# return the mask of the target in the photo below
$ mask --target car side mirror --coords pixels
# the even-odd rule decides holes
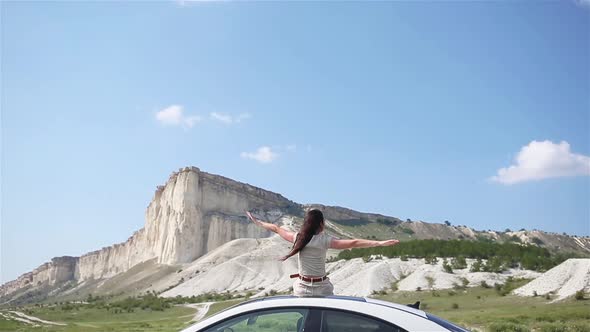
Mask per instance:
[[[407,304],[407,306],[412,308],[419,309],[420,305],[420,301],[418,301],[413,304]]]

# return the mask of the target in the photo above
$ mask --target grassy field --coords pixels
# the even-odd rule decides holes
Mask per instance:
[[[504,331],[517,332],[521,331],[560,332],[590,332],[590,300],[568,300],[552,303],[544,297],[527,298],[509,295],[503,296],[493,288],[478,287],[466,289],[412,292],[390,292],[375,296],[376,298],[404,304],[421,300],[422,309],[475,330],[497,332]],[[53,326],[33,327],[12,321],[0,320],[0,331],[68,331],[178,331],[189,325],[195,310],[190,308],[176,306],[162,311],[136,310],[132,313],[120,313],[114,314],[103,309],[81,307],[77,310],[64,311],[57,308],[42,308],[28,307],[21,310],[33,316],[52,321],[66,323],[67,326]],[[241,302],[241,299],[214,303],[207,314],[208,316]],[[518,281],[513,286],[518,286]]]
[[[482,288],[478,287],[464,291],[460,290],[409,292],[397,292],[385,295],[376,296],[376,298],[404,304],[420,300],[422,304],[421,309],[473,329],[488,331],[541,331],[545,332],[574,331],[590,332],[590,300],[569,300],[553,303],[543,297],[532,298],[509,295],[501,296],[492,288]]]
[[[6,320],[0,319],[0,331],[49,331],[54,332],[110,331],[125,332],[148,331],[159,332],[178,331],[187,326],[194,315],[195,310],[191,308],[181,307],[173,307],[164,311],[137,310],[131,313],[119,313],[115,314],[104,309],[90,308],[81,307],[79,310],[72,310],[64,311],[50,307],[40,308],[28,308],[21,310],[32,316],[46,320],[55,322],[66,323],[68,326],[54,326],[44,325],[39,327],[35,327],[22,323],[18,323],[12,320]]]

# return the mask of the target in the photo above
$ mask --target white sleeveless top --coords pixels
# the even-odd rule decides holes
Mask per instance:
[[[309,243],[298,253],[298,264],[299,274],[303,276],[308,276],[321,277],[326,275],[325,266],[327,249],[330,247],[331,241],[336,238],[323,232],[322,232],[313,236]],[[295,239],[296,237],[298,233],[295,233]]]

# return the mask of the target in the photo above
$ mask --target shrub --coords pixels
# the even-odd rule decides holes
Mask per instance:
[[[401,227],[401,231],[406,234],[411,235],[413,235],[415,233],[412,229],[408,228],[404,228],[406,227],[402,228]]]
[[[548,323],[550,324],[545,324],[541,326],[540,331],[543,332],[565,332],[569,330],[569,328],[562,324],[558,323]]]
[[[570,331],[573,332],[590,332],[590,326],[588,325],[581,325],[575,324],[571,326],[570,327]]]
[[[461,255],[456,257],[451,260],[451,265],[453,269],[464,269],[467,267],[467,263],[465,257]]]
[[[512,235],[509,239],[509,241],[513,242],[520,243],[522,242],[520,238],[517,236],[516,235]]]
[[[461,278],[463,288],[466,288],[469,284],[469,280],[467,278],[463,277],[464,278]]]
[[[473,263],[470,269],[470,272],[480,272],[482,268],[482,263],[481,259],[477,259],[477,261]]]
[[[484,280],[482,280],[480,284],[482,288],[490,288],[489,284],[486,284],[488,283]]]
[[[424,258],[426,264],[436,265],[438,261],[438,258],[434,256],[429,255]]]
[[[448,264],[446,260],[445,260],[442,265],[444,270],[445,270],[446,273],[450,273],[451,275],[453,273],[453,269],[451,265]]]
[[[583,300],[585,295],[583,289],[579,290],[575,293],[575,299],[578,300]]]
[[[425,278],[427,281],[429,289],[433,289],[433,288],[435,282],[434,278],[430,276],[426,276]]]
[[[457,303],[453,303],[451,307],[453,309],[459,309],[459,305]]]
[[[493,323],[488,327],[490,332],[530,332],[530,329],[524,325],[514,323],[506,322],[501,322],[499,323]]]

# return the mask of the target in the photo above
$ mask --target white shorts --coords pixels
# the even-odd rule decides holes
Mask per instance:
[[[334,295],[333,292],[334,287],[330,281],[329,278],[323,281],[319,282],[307,282],[297,278],[293,285],[293,294],[296,296],[323,296]]]

